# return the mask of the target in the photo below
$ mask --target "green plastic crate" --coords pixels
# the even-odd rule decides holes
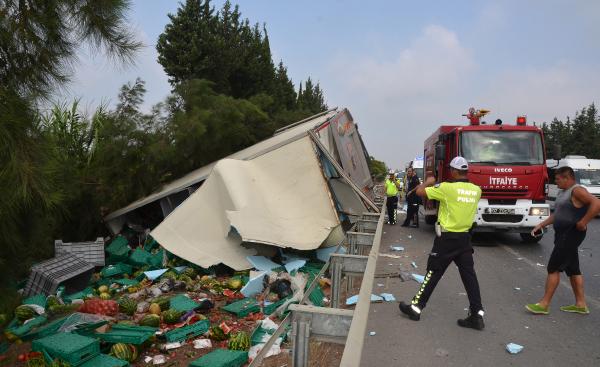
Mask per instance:
[[[22,301],[22,304],[25,305],[31,304],[40,306],[44,308],[46,307],[47,299],[47,297],[43,294],[37,294],[39,295],[32,296]]]
[[[239,317],[244,317],[251,313],[255,313],[260,311],[260,306],[254,298],[247,298],[234,302],[221,308],[228,312],[230,312],[234,314]]]
[[[213,351],[190,363],[188,367],[239,367],[244,365],[248,360],[248,352],[244,351],[234,351],[226,349],[218,349]]]
[[[119,236],[111,242],[111,244],[106,247],[106,252],[108,253],[108,257],[106,261],[109,264],[114,264],[128,260],[130,248],[129,249],[127,240],[123,237]]]
[[[46,323],[47,321],[47,316],[41,315],[30,321],[26,324],[20,325],[17,323],[11,323],[6,331],[20,338],[26,337],[33,329]],[[29,338],[24,340],[29,340]]]
[[[258,324],[258,325],[252,333],[250,338],[251,344],[252,346],[263,343],[263,339],[264,335],[273,335],[273,334],[276,330],[277,329],[270,330],[266,330],[261,327],[261,324]]]
[[[83,290],[63,297],[63,301],[66,303],[71,303],[73,300],[78,299],[84,299],[88,296],[93,294],[93,289],[90,287],[88,287]]]
[[[36,339],[43,338],[50,335],[56,334],[60,328],[65,322],[67,317],[59,318],[32,331],[23,336],[22,340],[31,340]]]
[[[180,294],[175,296],[170,299],[170,308],[182,312],[186,312],[194,309],[200,305],[200,304],[185,296],[185,295]]]
[[[151,257],[151,254],[143,249],[139,248],[134,249],[129,256],[128,263],[134,266],[141,267],[145,265],[148,265],[149,258]]]
[[[112,326],[111,330],[105,333],[96,333],[94,336],[108,343],[122,343],[138,345],[143,343],[154,335],[158,329],[153,327],[124,325],[120,324],[116,324]]]
[[[44,353],[46,358],[49,363],[55,358],[59,358],[70,364],[71,366],[76,367],[97,356],[100,352],[99,341],[95,339],[88,337],[70,333],[58,333],[32,342],[32,350]]]
[[[114,277],[120,275],[128,274],[132,274],[132,268],[130,265],[122,263],[118,263],[118,264],[106,266],[106,267],[102,269],[101,274],[104,278]]]
[[[270,315],[278,308],[286,302],[291,297],[287,297],[283,299],[276,302],[263,307],[263,313],[266,315]]]
[[[124,367],[129,366],[129,362],[104,354],[100,354],[79,366],[80,367]]]
[[[165,336],[168,342],[172,342],[181,341],[201,335],[205,333],[209,330],[210,324],[209,320],[205,319],[206,320],[201,320],[191,325],[189,325],[179,328],[174,329],[166,333]]]

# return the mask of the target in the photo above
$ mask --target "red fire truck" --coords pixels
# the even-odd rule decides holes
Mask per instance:
[[[451,180],[449,164],[453,157],[460,155],[467,159],[469,163],[468,179],[482,188],[482,195],[474,221],[477,225],[475,230],[479,232],[510,232],[519,233],[524,241],[534,243],[542,237],[530,236],[531,229],[550,215],[550,209],[545,200],[548,186],[548,180],[543,133],[539,127],[527,125],[526,116],[518,116],[515,125],[506,125],[500,120],[496,120],[494,124],[487,124],[480,119],[490,111],[470,109],[466,115],[471,124],[465,126],[445,125],[438,128],[425,142],[424,150],[425,164],[425,178],[433,176],[440,182]],[[424,201],[425,222],[433,225],[437,219],[437,201]]]

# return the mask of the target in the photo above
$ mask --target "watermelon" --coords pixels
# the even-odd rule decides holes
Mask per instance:
[[[18,321],[23,322],[32,318],[37,315],[37,314],[33,308],[26,305],[20,305],[22,306],[18,306],[15,310],[15,317],[16,317]]]
[[[174,309],[170,309],[162,313],[163,321],[168,324],[173,324],[178,323],[180,318],[182,314],[181,312]]]
[[[111,347],[110,354],[119,359],[124,360],[129,362],[133,362],[137,358],[138,354],[137,350],[134,346],[130,344],[120,343],[116,343]]]
[[[137,306],[137,302],[131,298],[125,297],[119,301],[119,307],[121,311],[127,315],[131,316],[136,312]]]
[[[142,326],[158,327],[160,323],[160,317],[157,315],[151,314],[149,314],[145,316],[139,321],[139,325]]]
[[[170,307],[170,297],[165,296],[161,296],[156,298],[151,302],[154,303],[155,303],[159,305],[161,310],[168,310]]]
[[[215,325],[215,326],[210,327],[209,331],[210,333],[210,338],[216,341],[222,341],[227,340],[227,336],[220,327]]]
[[[241,331],[231,335],[228,344],[228,349],[232,350],[245,351],[249,350],[250,346],[250,338],[249,334],[243,331]]]

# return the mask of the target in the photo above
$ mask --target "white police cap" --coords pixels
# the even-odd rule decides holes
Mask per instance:
[[[451,162],[450,163],[450,167],[451,167],[458,170],[467,170],[468,168],[468,163],[466,159],[460,156],[456,156],[458,157],[453,158]]]

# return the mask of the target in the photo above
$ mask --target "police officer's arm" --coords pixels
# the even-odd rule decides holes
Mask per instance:
[[[434,186],[436,181],[435,177],[431,176],[426,179],[424,183],[417,186],[416,190],[416,194],[420,196],[420,197],[427,198],[427,194],[425,189],[428,187]]]
[[[600,213],[600,200],[588,192],[585,188],[581,187],[576,187],[572,192],[572,199],[574,204],[579,204],[582,206],[587,206],[588,208],[587,212],[583,218],[576,224],[577,229],[584,232],[587,228],[587,224]]]

